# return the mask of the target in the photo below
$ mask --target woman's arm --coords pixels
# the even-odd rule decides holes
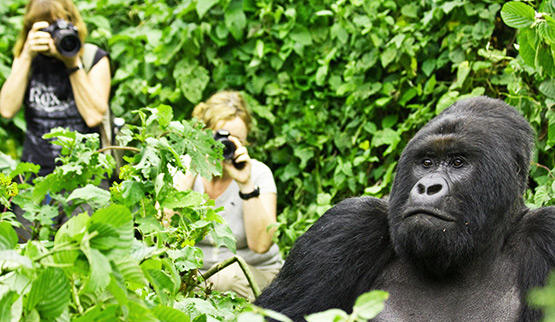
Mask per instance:
[[[257,253],[266,253],[273,244],[272,237],[276,228],[268,229],[269,226],[277,222],[276,216],[277,212],[277,197],[276,193],[263,193],[258,196],[243,201],[243,218],[248,248]],[[239,163],[244,162],[245,164],[244,168],[238,169],[230,162],[224,162],[224,169],[237,183],[241,192],[245,194],[250,193],[256,188],[251,177],[251,172],[252,164],[247,150],[236,137],[230,136],[229,139],[234,142],[237,147],[234,160]]]
[[[273,244],[272,237],[276,228],[268,229],[269,226],[277,222],[276,218],[277,198],[276,193],[263,193],[258,197],[254,197],[243,201],[243,218],[245,225],[245,229],[248,247],[253,251],[257,253],[266,253]],[[245,184],[239,184],[240,191],[244,193],[248,193],[253,191],[255,187],[251,181]]]
[[[108,57],[103,57],[99,62],[92,67],[88,74],[83,68],[80,68],[69,76],[77,108],[79,112],[85,121],[88,127],[95,127],[101,123],[104,114],[108,108],[108,103],[109,99],[111,78],[109,61]],[[72,64],[69,64],[68,68],[82,66],[80,59],[76,59]]]
[[[22,105],[28,82],[31,65],[33,59],[38,53],[49,51],[49,44],[51,40],[50,34],[39,30],[48,26],[48,23],[44,21],[35,22],[29,32],[21,53],[13,60],[11,71],[9,75],[4,83],[0,92],[0,115],[5,118],[12,118],[18,112]]]

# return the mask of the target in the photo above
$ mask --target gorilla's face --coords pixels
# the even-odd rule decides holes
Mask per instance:
[[[466,110],[463,102],[434,119],[409,142],[400,159],[390,199],[389,220],[391,236],[396,252],[424,270],[435,275],[443,275],[467,263],[493,245],[509,229],[510,217],[516,201],[521,199],[524,176],[519,174],[519,167],[525,167],[527,160],[519,160],[518,156],[511,154],[511,130],[496,116],[482,115]]]

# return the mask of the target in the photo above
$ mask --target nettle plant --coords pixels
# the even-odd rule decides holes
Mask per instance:
[[[193,245],[210,233],[218,244],[234,249],[235,243],[231,232],[210,202],[202,195],[192,191],[180,192],[173,188],[169,165],[182,171],[187,169],[180,160],[185,153],[191,157],[191,170],[205,176],[218,174],[221,170],[219,161],[221,149],[199,123],[172,121],[171,107],[162,105],[155,108],[145,108],[137,111],[141,124],[125,128],[120,136],[123,144],[132,143],[134,147],[112,147],[129,151],[124,158],[127,163],[120,170],[121,182],[113,184],[108,191],[99,187],[113,172],[115,163],[112,156],[99,149],[98,135],[87,135],[56,129],[46,136],[62,147],[59,166],[50,175],[30,180],[30,175],[38,171],[38,166],[22,163],[2,174],[0,189],[3,212],[0,224],[0,316],[2,320],[20,320],[67,319],[90,320],[122,318],[132,320],[182,320],[209,315],[216,318],[226,319],[236,315],[233,311],[246,306],[246,302],[229,295],[214,294],[203,285],[197,269],[202,266],[202,252]],[[24,244],[18,244],[18,237],[11,224],[17,225],[13,214],[6,209],[10,201],[22,209],[23,217],[30,221],[34,239]],[[156,205],[178,212],[168,227],[162,226]],[[58,229],[52,225],[52,220],[61,214],[71,217]]]

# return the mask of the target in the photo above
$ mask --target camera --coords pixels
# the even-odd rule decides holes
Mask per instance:
[[[47,27],[39,30],[49,32],[54,41],[56,47],[60,54],[66,57],[73,57],[80,51],[81,47],[81,41],[78,34],[77,29],[72,23],[68,22],[63,19],[58,19]]]
[[[214,132],[214,140],[223,144],[224,146],[223,152],[223,156],[224,160],[232,160],[233,165],[238,169],[242,169],[247,164],[244,162],[236,162],[233,159],[235,152],[237,148],[235,144],[229,139],[230,134],[228,130],[221,129]]]
[[[229,131],[221,129],[215,132],[214,136],[214,140],[223,144],[224,146],[223,152],[223,156],[225,160],[232,160],[235,152],[236,151],[236,147],[234,143],[228,138],[230,135]]]

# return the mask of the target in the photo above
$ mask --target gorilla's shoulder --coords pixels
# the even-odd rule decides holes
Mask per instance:
[[[532,253],[537,255],[553,265],[555,265],[555,207],[551,206],[530,210],[522,217],[516,238],[513,242],[521,245],[525,245],[527,253]]]
[[[383,200],[371,197],[351,197],[340,202],[326,212],[303,236],[308,235],[307,238],[314,238],[320,240],[326,238],[331,238],[335,239],[344,237],[352,241],[351,237],[363,235],[360,238],[372,238],[378,236],[381,238],[383,234],[388,234],[387,210],[388,206],[387,202]]]

